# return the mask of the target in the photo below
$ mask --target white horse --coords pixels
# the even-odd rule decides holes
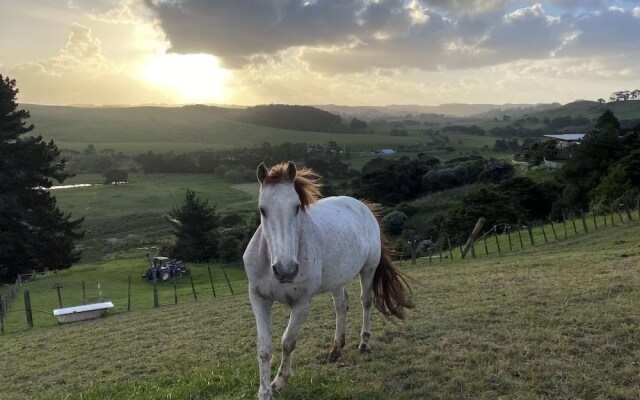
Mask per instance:
[[[257,348],[260,378],[258,397],[262,399],[273,399],[273,390],[281,390],[291,375],[291,354],[295,347],[299,329],[307,317],[312,297],[319,292],[328,292],[332,294],[336,312],[336,327],[334,341],[328,357],[329,362],[337,360],[345,344],[346,315],[348,302],[345,286],[359,274],[360,278],[363,318],[359,350],[362,354],[370,352],[370,310],[372,303],[387,317],[405,318],[404,309],[413,307],[407,282],[394,267],[382,239],[378,222],[370,207],[352,197],[332,197],[321,199],[316,174],[306,167],[298,172],[292,161],[274,166],[269,171],[263,162],[257,167],[257,175],[261,185],[259,200],[261,222],[242,257],[249,280],[249,295],[257,327]],[[270,383],[270,362],[272,354],[271,335],[271,309],[274,299],[291,308],[289,323],[282,337],[282,359],[276,378]]]

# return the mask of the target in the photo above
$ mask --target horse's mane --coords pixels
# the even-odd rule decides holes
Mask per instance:
[[[293,182],[295,190],[299,197],[301,204],[301,208],[304,212],[309,205],[314,203],[322,197],[320,189],[321,184],[319,183],[320,175],[310,168],[305,167],[296,171],[296,176]],[[289,181],[288,163],[281,163],[271,167],[263,183],[265,185],[280,183]]]

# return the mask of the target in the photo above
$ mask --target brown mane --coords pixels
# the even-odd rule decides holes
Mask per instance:
[[[314,170],[306,167],[296,171],[296,176],[293,182],[295,190],[299,197],[301,204],[301,208],[304,212],[309,205],[314,203],[321,198],[320,185],[319,181],[320,177]],[[271,167],[271,168],[263,183],[265,185],[275,184],[289,181],[288,163],[281,163]]]

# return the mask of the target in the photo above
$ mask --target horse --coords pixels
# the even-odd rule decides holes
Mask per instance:
[[[340,356],[345,344],[345,333],[348,298],[345,286],[359,274],[361,289],[360,299],[363,311],[362,326],[358,348],[360,353],[370,353],[369,341],[371,336],[370,311],[372,304],[386,317],[404,319],[406,309],[412,308],[411,291],[406,279],[393,265],[372,206],[348,196],[321,198],[318,174],[308,168],[298,170],[293,162],[277,164],[269,169],[262,162],[257,168],[257,178],[260,183],[259,208],[261,222],[244,252],[243,260],[249,283],[249,297],[257,328],[257,354],[260,380],[258,399],[272,399],[274,391],[280,391],[291,376],[291,354],[295,347],[299,329],[307,318],[313,296],[326,291],[332,294],[336,315],[335,336],[328,357],[328,362],[335,362]],[[281,340],[282,358],[275,379],[270,383],[270,363],[272,355],[271,330],[271,308],[275,300],[291,308],[289,321]]]

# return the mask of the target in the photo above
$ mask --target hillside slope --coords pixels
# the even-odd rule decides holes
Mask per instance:
[[[109,148],[129,154],[136,154],[149,151],[160,152],[176,151],[176,152],[243,147],[252,147],[267,142],[274,144],[289,142],[296,143],[325,144],[332,140],[356,150],[370,150],[377,148],[411,144],[422,141],[423,137],[391,137],[387,134],[352,134],[300,131],[281,129],[244,123],[221,117],[213,107],[147,107],[95,108],[31,105],[20,105],[31,112],[30,122],[36,126],[33,133],[55,141],[59,148],[81,150],[93,143],[98,150]],[[232,114],[238,110],[230,110]]]
[[[293,356],[294,377],[278,398],[313,399],[396,399],[595,398],[635,399],[640,390],[640,374],[636,364],[640,356],[640,316],[637,309],[640,300],[640,222],[635,222],[519,253],[481,259],[429,264],[424,262],[406,272],[415,280],[413,285],[416,308],[403,325],[390,324],[374,312],[371,355],[359,355],[356,348],[359,332],[360,311],[357,284],[350,285],[350,308],[346,350],[336,365],[324,362],[333,336],[333,307],[328,294],[317,297]],[[216,300],[121,314],[92,322],[37,330],[0,337],[0,366],[4,380],[0,392],[2,399],[121,399],[227,399],[254,398],[257,385],[254,320],[245,294]],[[278,305],[273,316],[275,352],[279,351],[278,338],[287,322],[287,311]]]
[[[640,121],[640,100],[630,100],[628,101],[621,101],[617,102],[601,103],[590,101],[576,101],[554,109],[542,111],[531,115],[541,118],[547,117],[551,119],[557,117],[569,116],[574,117],[586,117],[592,119],[598,118],[601,115],[608,109],[612,111],[619,120],[635,119]]]

